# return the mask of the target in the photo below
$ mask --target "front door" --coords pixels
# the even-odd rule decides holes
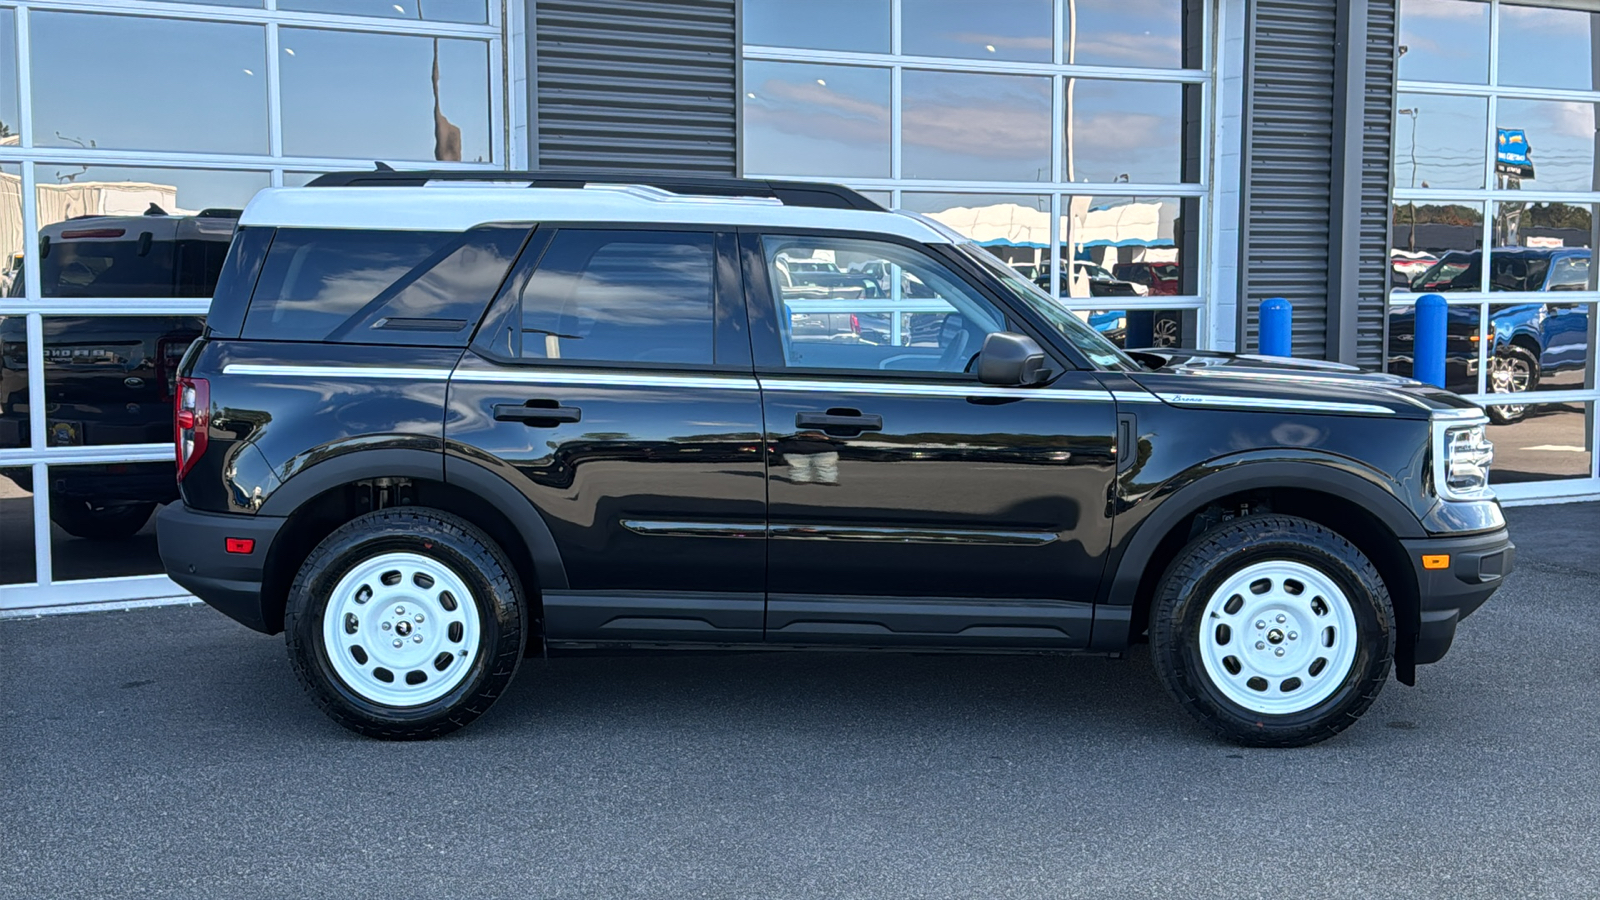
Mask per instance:
[[[969,370],[988,333],[1017,329],[997,304],[958,273],[959,265],[909,245],[841,237],[747,234],[741,237],[758,373],[766,417],[769,548],[767,640],[790,643],[851,641],[871,645],[1003,646],[1068,648],[1084,646],[1110,535],[1107,493],[1114,471],[1115,406],[1110,395],[1089,372],[1066,370],[1052,384],[1031,389],[981,386]]]
[[[566,584],[540,584],[547,638],[552,641],[758,641],[762,638],[765,577],[765,491],[759,390],[753,377],[733,235],[696,231],[541,227],[452,378],[446,432],[448,465],[492,465],[541,514],[558,548]]]

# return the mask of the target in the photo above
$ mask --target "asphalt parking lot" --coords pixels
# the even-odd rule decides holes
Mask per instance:
[[[0,898],[139,897],[1317,897],[1600,897],[1600,615],[1600,503],[1510,510],[1521,568],[1488,607],[1465,622],[1452,653],[1409,689],[1392,681],[1363,721],[1333,741],[1300,751],[1246,750],[1217,742],[1191,724],[1162,691],[1143,651],[1126,659],[798,654],[528,660],[510,693],[472,728],[431,744],[387,744],[354,737],[320,715],[293,680],[280,639],[257,636],[203,607],[175,607],[0,621]]]

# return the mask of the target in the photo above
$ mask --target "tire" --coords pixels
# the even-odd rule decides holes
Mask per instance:
[[[1313,522],[1293,516],[1269,514],[1235,519],[1210,529],[1181,550],[1164,573],[1151,604],[1150,637],[1155,668],[1167,690],[1196,718],[1225,739],[1252,747],[1297,747],[1326,740],[1352,724],[1374,701],[1392,669],[1394,639],[1392,603],[1383,581],[1368,559],[1345,538]]]
[[[525,615],[520,582],[505,553],[485,533],[458,516],[427,508],[399,508],[369,512],[341,526],[315,547],[300,568],[290,589],[285,616],[286,645],[295,673],[319,708],[341,725],[364,736],[392,740],[430,739],[455,731],[482,715],[510,684],[522,656]]]
[[[1520,394],[1530,392],[1537,388],[1542,374],[1538,357],[1535,353],[1519,345],[1509,344],[1500,349],[1491,359],[1486,388],[1491,394]],[[1487,407],[1487,414],[1493,423],[1502,425],[1515,423],[1527,417],[1529,406],[1524,405],[1491,405]]]
[[[67,500],[51,505],[51,521],[74,537],[92,540],[119,540],[131,537],[140,531],[148,521],[156,505],[152,502],[94,509],[86,501]]]

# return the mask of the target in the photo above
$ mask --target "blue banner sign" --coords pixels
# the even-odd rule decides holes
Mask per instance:
[[[1525,179],[1534,179],[1534,168],[1529,157],[1529,145],[1524,129],[1497,128],[1497,142],[1496,173],[1506,175],[1510,175]]]

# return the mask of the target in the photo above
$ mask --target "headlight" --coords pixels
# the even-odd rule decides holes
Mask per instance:
[[[1458,414],[1442,416],[1436,415],[1432,422],[1434,483],[1439,497],[1449,500],[1473,500],[1493,497],[1493,492],[1489,488],[1489,471],[1493,457],[1493,443],[1486,437],[1487,419],[1475,411],[1468,411],[1465,416]]]

